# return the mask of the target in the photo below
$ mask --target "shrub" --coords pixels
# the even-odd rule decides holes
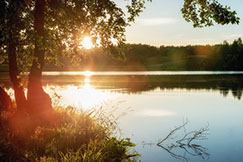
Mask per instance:
[[[1,130],[0,143],[0,159],[7,161],[86,161],[130,161],[130,158],[138,156],[138,154],[130,154],[129,149],[135,146],[129,139],[120,139],[115,136],[116,131],[118,128],[116,122],[106,117],[101,110],[83,111],[78,111],[77,109],[70,107],[65,108],[57,108],[50,118],[49,122],[38,121],[27,114],[16,112],[1,118],[3,126]],[[13,129],[13,124],[18,122],[10,122],[12,118],[16,119],[18,117],[24,121],[23,123],[18,125],[18,129]]]

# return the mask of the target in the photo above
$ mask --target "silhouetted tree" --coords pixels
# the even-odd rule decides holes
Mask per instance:
[[[95,44],[97,39],[100,39],[100,44],[107,49],[113,50],[112,38],[118,41],[118,48],[122,48],[125,40],[124,30],[144,8],[145,1],[139,0],[132,0],[131,4],[127,6],[129,15],[126,20],[124,11],[116,5],[113,1],[93,0],[89,1],[83,0],[16,0],[4,0],[0,2],[0,7],[1,14],[0,18],[1,24],[1,42],[0,47],[2,55],[8,54],[9,64],[9,72],[15,93],[16,101],[18,108],[28,107],[34,111],[39,112],[45,109],[51,108],[51,102],[50,98],[44,91],[41,84],[41,76],[45,61],[55,61],[56,56],[61,53],[71,55],[73,59],[79,59],[78,54],[82,53],[80,42],[84,36],[90,36]],[[18,67],[27,67],[31,65],[29,77],[27,100],[24,95],[22,86],[19,77],[19,71]],[[26,105],[28,100],[28,106]]]

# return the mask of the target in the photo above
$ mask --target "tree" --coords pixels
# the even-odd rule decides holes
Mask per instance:
[[[97,39],[107,52],[115,51],[119,55],[125,46],[125,28],[130,25],[145,7],[145,0],[131,0],[127,8],[127,14],[111,0],[1,0],[0,7],[1,14],[0,18],[1,24],[0,28],[1,34],[0,45],[1,55],[8,55],[10,77],[14,87],[16,101],[18,109],[24,109],[31,113],[39,113],[51,110],[51,100],[48,94],[44,93],[41,83],[42,70],[44,66],[45,62],[57,62],[56,57],[58,54],[68,55],[76,60],[80,60],[80,55],[86,51],[82,49],[80,42],[85,36],[90,36],[95,45],[97,45]],[[230,10],[227,6],[225,7],[214,0],[185,0],[184,6],[182,12],[185,19],[193,22],[195,27],[208,26],[213,25],[213,20],[217,23],[226,24],[230,23],[234,24],[239,22],[239,18],[236,17],[236,12]],[[19,70],[22,71],[30,67],[27,98],[25,98],[23,89],[19,75]],[[111,40],[117,40],[117,45],[115,48]]]
[[[133,0],[131,5],[127,5],[129,16],[126,20],[125,14],[113,1],[93,0],[34,0],[36,1],[28,0],[5,0],[0,2],[1,8],[1,36],[1,55],[8,54],[9,66],[9,71],[15,94],[16,101],[18,109],[25,109],[26,111],[38,113],[47,109],[51,108],[51,99],[44,91],[41,84],[41,74],[45,61],[55,61],[56,54],[68,54],[73,57],[78,58],[78,54],[82,52],[80,41],[86,35],[90,36],[95,44],[97,39],[100,39],[100,44],[107,49],[113,50],[112,38],[118,41],[118,47],[122,48],[125,40],[125,27],[129,25],[142,10],[145,2],[142,0],[137,1]],[[29,66],[31,62],[29,77],[27,99],[25,98],[19,75],[18,66],[22,69]],[[17,99],[19,95],[21,99]]]
[[[0,28],[1,30],[0,48],[2,56],[5,52],[8,56],[9,66],[9,75],[12,82],[15,93],[15,97],[17,105],[20,109],[21,109],[26,106],[26,98],[25,98],[23,86],[21,85],[21,81],[19,77],[19,71],[17,65],[17,49],[20,45],[21,40],[20,39],[20,31],[24,29],[24,25],[22,21],[20,16],[25,7],[22,1],[21,0],[19,1],[8,1],[10,2],[5,1],[1,1],[0,4],[1,10],[0,8],[1,14],[0,20],[1,24]]]
[[[239,22],[240,18],[236,16],[236,11],[230,11],[230,7],[221,5],[217,0],[185,0],[184,3],[183,8],[181,9],[184,19],[189,22],[193,22],[193,26],[196,27],[205,27],[214,25],[213,21],[214,22],[222,25],[231,23],[232,24],[239,24]]]

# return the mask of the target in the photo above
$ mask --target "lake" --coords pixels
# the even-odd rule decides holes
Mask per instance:
[[[56,98],[61,97],[58,104],[76,106],[74,107],[86,109],[103,106],[106,112],[113,111],[115,117],[119,117],[119,126],[124,137],[130,138],[136,145],[135,149],[140,155],[141,161],[159,161],[172,162],[183,161],[236,162],[243,162],[243,102],[242,98],[243,86],[243,72],[163,72],[158,71],[154,72],[43,72],[43,84],[46,91],[53,97],[53,102]],[[10,85],[7,79],[0,80],[11,93]],[[159,146],[156,144],[165,139]]]

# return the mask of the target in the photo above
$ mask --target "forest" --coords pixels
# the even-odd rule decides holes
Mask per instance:
[[[67,57],[59,57],[58,60],[57,67],[52,63],[46,66],[45,70],[66,70],[70,71],[75,70],[106,71],[158,71],[156,70],[165,71],[238,71],[243,70],[243,48],[242,39],[238,38],[231,43],[224,41],[223,43],[214,45],[204,45],[172,46],[163,46],[157,47],[149,45],[143,44],[127,44],[127,50],[124,55],[120,54],[120,57],[113,58],[114,55],[111,56],[104,51],[100,48],[95,48],[88,52],[91,53],[84,56],[80,59],[74,60]]]

